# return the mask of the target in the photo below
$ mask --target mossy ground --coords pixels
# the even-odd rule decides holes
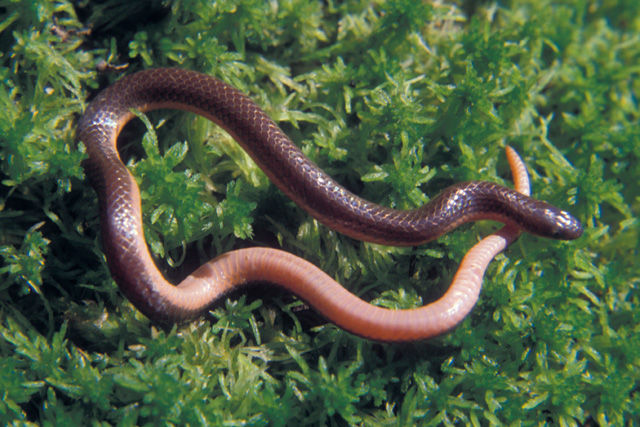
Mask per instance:
[[[488,2],[345,1],[177,1],[173,2],[0,0],[0,253],[0,424],[343,425],[540,424],[575,425],[591,420],[603,425],[633,425],[640,410],[640,316],[639,293],[640,128],[639,124],[640,3],[635,1],[539,0]],[[109,276],[99,241],[96,197],[80,169],[84,151],[74,143],[74,127],[91,94],[119,76],[143,68],[168,65],[194,69],[219,77],[251,95],[316,162],[352,191],[381,204],[400,208],[417,207],[450,183],[475,178],[510,183],[502,147],[509,143],[523,155],[533,177],[533,195],[571,211],[585,223],[585,236],[574,242],[556,242],[526,235],[493,262],[479,302],[470,316],[453,332],[424,344],[382,345],[357,338],[317,319],[287,294],[251,290],[215,309],[213,317],[170,331],[158,331],[124,300]],[[419,248],[391,248],[352,241],[321,226],[277,191],[241,149],[220,128],[192,115],[165,111],[149,115],[161,141],[158,146],[151,132],[129,132],[122,150],[142,184],[147,238],[154,254],[179,277],[216,253],[251,244],[278,246],[312,261],[357,294],[386,307],[416,307],[446,286],[465,251],[496,224],[474,224]]]

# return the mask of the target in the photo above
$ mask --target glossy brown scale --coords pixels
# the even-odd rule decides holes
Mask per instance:
[[[100,198],[103,242],[112,275],[126,296],[149,318],[163,324],[190,319],[200,314],[234,287],[253,281],[268,281],[285,287],[307,301],[330,320],[355,334],[382,341],[402,341],[428,338],[450,329],[468,313],[477,298],[485,264],[522,230],[545,237],[572,239],[579,237],[583,231],[580,223],[566,212],[522,194],[529,186],[519,186],[519,192],[489,182],[469,182],[451,186],[427,204],[415,210],[401,211],[380,206],[360,198],[343,188],[308,159],[264,112],[244,94],[215,78],[191,71],[176,69],[153,69],[127,76],[105,90],[89,105],[78,125],[77,137],[86,145],[88,156],[84,166]],[[139,191],[135,181],[121,161],[116,148],[117,134],[133,116],[132,109],[147,111],[160,108],[172,108],[191,111],[208,118],[222,127],[234,137],[277,186],[300,206],[324,224],[354,238],[388,245],[418,245],[437,238],[463,223],[483,219],[497,220],[508,225],[508,231],[480,249],[473,249],[467,257],[472,258],[482,249],[482,263],[470,261],[473,266],[458,272],[461,277],[471,275],[452,287],[440,300],[416,310],[388,310],[373,306],[356,297],[311,264],[292,255],[272,249],[254,248],[224,254],[203,266],[176,287],[168,283],[157,269],[147,249],[142,230]],[[516,178],[527,172],[522,164]],[[512,169],[516,170],[515,162],[509,158]]]

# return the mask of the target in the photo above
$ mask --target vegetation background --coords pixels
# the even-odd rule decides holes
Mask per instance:
[[[640,137],[638,98],[640,63],[640,3],[634,0],[564,0],[417,2],[413,0],[143,1],[0,0],[0,424],[9,425],[185,425],[410,425],[543,425],[631,425],[639,421],[640,334],[639,273]],[[214,75],[249,93],[318,164],[356,193],[382,204],[402,208],[417,207],[450,183],[472,179],[511,182],[502,151],[505,144],[516,146],[531,169],[534,195],[571,211],[586,224],[584,237],[563,243],[525,235],[490,266],[479,303],[469,317],[451,333],[425,343],[385,345],[362,340],[321,321],[288,294],[266,289],[248,290],[216,308],[211,317],[170,331],[157,330],[124,299],[109,276],[99,241],[96,196],[82,173],[83,148],[74,142],[74,127],[89,98],[109,83],[138,69],[173,65]],[[476,223],[419,248],[391,248],[353,241],[324,228],[285,198],[224,132],[194,115],[163,111],[149,116],[160,138],[140,124],[129,128],[121,149],[142,184],[148,243],[171,277],[180,277],[218,252],[249,245],[279,246],[315,263],[354,292],[380,305],[399,308],[423,305],[445,289],[465,251],[497,225]]]

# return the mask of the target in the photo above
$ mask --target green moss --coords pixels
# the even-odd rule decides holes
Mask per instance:
[[[443,4],[411,1],[265,1],[85,2],[0,0],[0,265],[0,424],[15,424],[336,425],[581,424],[590,419],[602,425],[631,425],[638,422],[640,355],[639,247],[640,167],[638,4],[634,1],[533,1]],[[384,345],[368,342],[312,318],[294,297],[249,291],[216,307],[211,317],[171,331],[158,331],[121,296],[110,277],[100,245],[96,197],[82,173],[83,148],[74,143],[74,127],[91,93],[119,76],[143,68],[168,65],[199,70],[229,82],[254,98],[316,163],[354,192],[382,204],[401,208],[418,207],[451,182],[473,179],[510,182],[502,148],[507,143],[518,148],[530,168],[535,196],[570,210],[586,224],[585,236],[574,242],[556,242],[525,235],[492,263],[477,307],[456,330],[426,344]],[[312,261],[357,294],[388,308],[419,306],[445,288],[465,251],[495,226],[476,223],[419,248],[393,248],[356,242],[321,226],[276,190],[238,145],[215,125],[193,115],[164,111],[149,114],[145,136],[129,133],[122,150],[141,185],[148,243],[172,276],[182,276],[219,252],[252,244],[279,246]],[[114,67],[111,71],[96,71],[102,60]]]

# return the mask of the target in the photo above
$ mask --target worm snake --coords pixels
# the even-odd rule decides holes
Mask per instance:
[[[112,276],[126,297],[152,321],[165,325],[195,318],[237,286],[257,281],[274,283],[291,291],[336,325],[357,335],[378,341],[410,341],[430,338],[450,330],[465,317],[477,301],[484,272],[490,260],[523,231],[550,238],[575,239],[582,234],[582,225],[567,212],[524,195],[529,189],[526,169],[515,153],[508,154],[520,192],[488,182],[469,182],[452,185],[421,208],[406,211],[387,208],[362,199],[346,190],[310,161],[264,112],[243,93],[215,78],[192,71],[177,69],[151,69],[124,77],[103,91],[90,103],[78,124],[77,137],[85,145],[88,156],[83,165],[99,197],[103,246]],[[287,252],[264,248],[242,249],[223,254],[198,269],[176,287],[166,281],[155,265],[144,240],[139,189],[135,181],[120,159],[116,146],[117,136],[124,125],[134,117],[132,110],[148,111],[161,108],[188,110],[208,118],[226,130],[250,155],[277,187],[320,222],[353,238],[388,245],[418,245],[434,239],[469,221],[488,219],[505,223],[504,229],[479,242],[465,257],[449,289],[439,300],[417,309],[391,310],[371,305],[351,293],[314,265]]]

